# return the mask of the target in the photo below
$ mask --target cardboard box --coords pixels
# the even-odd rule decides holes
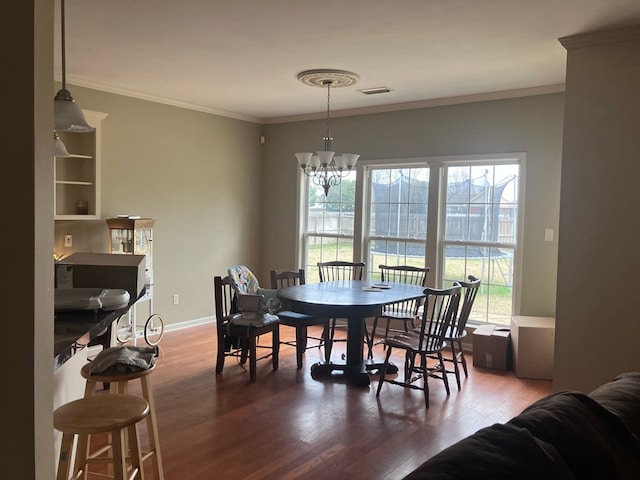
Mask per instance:
[[[555,318],[548,317],[514,316],[511,321],[511,325],[514,359],[514,369],[517,376],[521,378],[544,379],[553,379],[553,373],[555,332]]]
[[[56,264],[56,288],[100,287],[105,288],[124,289],[128,291],[132,299],[136,299],[145,288],[145,255],[131,255],[100,253],[73,253]]]
[[[480,367],[498,369],[504,370],[509,369],[511,365],[510,332],[508,327],[499,327],[495,325],[488,324],[478,326],[473,333],[473,366]]]

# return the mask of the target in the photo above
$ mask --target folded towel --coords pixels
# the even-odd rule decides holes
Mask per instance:
[[[159,353],[158,347],[117,346],[105,349],[96,356],[92,362],[90,368],[90,373],[94,375],[103,374],[117,374],[138,372],[152,368]]]

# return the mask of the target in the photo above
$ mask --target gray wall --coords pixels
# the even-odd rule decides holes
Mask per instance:
[[[412,110],[389,113],[336,118],[332,120],[333,147],[338,152],[357,152],[365,159],[389,159],[431,156],[527,152],[524,237],[521,241],[523,254],[521,315],[555,316],[557,242],[544,242],[544,229],[558,227],[563,109],[563,94],[553,94]],[[265,222],[263,227],[261,247],[262,271],[295,267],[297,167],[294,152],[320,148],[324,122],[319,120],[265,126],[265,184],[269,185],[263,196]]]
[[[640,356],[637,341],[640,331],[634,285],[640,266],[638,251],[640,224],[637,220],[640,138],[640,97],[637,92],[640,81],[640,26],[631,29],[574,37],[566,40],[568,54],[560,226],[554,389],[590,390],[621,372],[640,370]]]
[[[213,275],[225,273],[228,266],[237,263],[245,263],[253,268],[259,268],[261,167],[260,125],[83,88],[71,85],[70,90],[81,108],[108,113],[102,125],[102,219],[110,218],[120,214],[135,214],[156,219],[154,231],[154,311],[161,314],[169,325],[213,316]],[[57,252],[85,251],[108,252],[108,230],[105,221],[55,221],[55,247]],[[64,234],[73,234],[73,249],[64,249]],[[179,293],[180,303],[174,307],[171,296]],[[148,304],[142,304],[139,310],[141,316],[146,315]]]
[[[170,325],[212,316],[211,277],[224,272],[230,264],[247,263],[265,284],[270,269],[295,268],[296,214],[298,174],[293,153],[321,143],[323,120],[263,126],[73,86],[71,91],[82,108],[109,113],[102,125],[102,219],[126,212],[157,218],[154,234],[154,308]],[[544,228],[558,229],[563,94],[556,94],[332,119],[335,151],[356,151],[365,159],[517,152],[527,152],[523,271],[521,314],[551,316],[555,313],[557,243],[544,241]],[[64,252],[63,235],[74,234],[74,251],[108,251],[108,231],[104,221],[56,221],[56,251]],[[174,292],[180,295],[180,305],[174,306],[171,302]],[[258,144],[261,132],[266,136],[266,146]]]

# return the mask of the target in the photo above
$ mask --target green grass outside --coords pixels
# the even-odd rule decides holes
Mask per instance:
[[[482,279],[482,284],[475,302],[470,319],[492,323],[509,324],[511,315],[512,301],[512,289],[509,285],[509,278],[505,276],[504,272],[509,271],[507,261],[503,258],[492,261],[480,259],[448,258],[445,262],[444,285],[450,285],[453,281],[466,279],[470,274]],[[323,244],[311,245],[308,249],[308,263],[305,268],[308,283],[319,282],[317,262],[340,260],[353,261],[353,249],[351,240],[334,239],[329,241],[325,240]],[[381,279],[377,266],[381,264],[400,265],[405,264],[420,267],[425,267],[424,257],[408,257],[392,255],[372,254],[371,265],[367,265],[369,272],[368,279],[373,281]]]

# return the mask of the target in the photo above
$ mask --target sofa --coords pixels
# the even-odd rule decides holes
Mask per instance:
[[[572,391],[558,392],[539,400],[505,424],[497,424],[484,428],[435,455],[404,478],[411,480],[419,479],[440,480],[464,479],[468,480],[483,479],[640,479],[640,371],[622,374],[588,394]]]

